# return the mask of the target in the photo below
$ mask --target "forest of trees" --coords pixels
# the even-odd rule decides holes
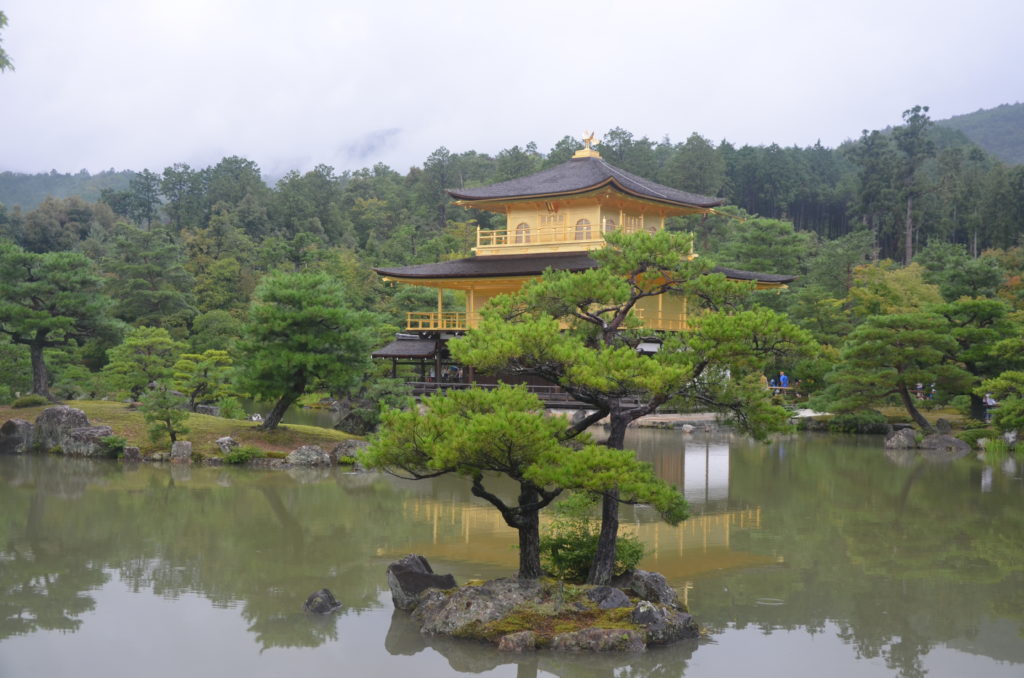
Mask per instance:
[[[403,321],[405,312],[433,305],[432,290],[384,286],[369,267],[422,263],[469,255],[476,228],[503,227],[502,216],[455,207],[443,190],[516,178],[565,161],[583,144],[567,136],[544,154],[532,143],[510,147],[494,155],[438,149],[404,175],[384,165],[340,173],[322,164],[303,174],[294,170],[269,187],[254,161],[232,156],[204,169],[183,164],[135,173],[123,188],[103,187],[96,202],[79,197],[47,197],[30,211],[0,204],[0,239],[7,240],[0,275],[0,296],[11,300],[24,293],[18,266],[75,273],[90,302],[68,310],[70,320],[39,341],[12,325],[10,307],[0,317],[0,382],[7,396],[31,390],[48,390],[56,397],[105,394],[114,389],[101,369],[131,328],[160,328],[188,354],[234,349],[253,333],[248,309],[262,280],[272,274],[327,274],[339,283],[347,309],[374,313],[372,333],[380,345]],[[699,253],[720,265],[801,276],[788,293],[763,296],[759,303],[785,313],[828,348],[817,362],[793,367],[806,384],[823,383],[848,335],[873,315],[909,312],[935,313],[939,303],[954,304],[964,295],[1000,303],[999,318],[1018,319],[1024,304],[1024,166],[1007,166],[968,141],[962,133],[933,125],[926,107],[913,107],[893,129],[869,131],[838,149],[717,144],[695,133],[682,142],[638,138],[620,127],[607,132],[598,150],[610,164],[670,186],[726,198],[730,205],[707,217],[670,220],[669,230],[694,232]],[[996,375],[989,361],[976,371],[974,383]],[[22,320],[47,311],[44,305],[18,311]],[[32,359],[40,350],[46,357],[44,374]],[[60,281],[36,281],[57,295]],[[331,390],[332,384],[310,382],[307,387]]]

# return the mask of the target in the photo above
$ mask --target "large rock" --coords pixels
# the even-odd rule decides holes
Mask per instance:
[[[453,575],[441,575],[435,574],[426,559],[422,556],[410,554],[397,561],[390,564],[387,569],[387,577],[394,604],[396,608],[409,611],[417,607],[420,594],[424,591],[431,588],[446,590],[457,587]]]
[[[623,629],[606,629],[590,628],[555,636],[552,642],[552,649],[562,651],[593,652],[616,651],[638,652],[646,649],[643,637],[638,631]]]
[[[316,445],[304,445],[288,454],[285,460],[287,464],[298,466],[327,466],[332,464],[329,455],[323,451],[323,449]]]
[[[220,416],[220,408],[214,405],[202,404],[196,405],[195,411],[197,414],[201,414],[213,416],[218,417]]]
[[[679,609],[684,609],[678,599],[678,593],[667,582],[664,576],[658,573],[641,570],[631,570],[613,579],[612,584],[624,590],[629,590],[640,599]]]
[[[916,433],[911,429],[896,429],[891,434],[886,437],[884,445],[885,449],[912,449],[917,447]]]
[[[329,453],[332,457],[333,464],[337,464],[340,459],[346,459],[345,463],[351,470],[358,471],[364,471],[363,467],[358,462],[358,454],[370,444],[367,441],[354,439],[346,439],[335,445]]]
[[[189,441],[175,441],[172,445],[170,453],[170,460],[172,463],[183,464],[191,463],[192,451],[192,443]]]
[[[341,606],[329,589],[324,588],[308,596],[303,606],[305,612],[324,615],[336,612]]]
[[[413,618],[421,623],[421,630],[424,634],[459,636],[472,635],[473,631],[481,626],[498,620],[506,616],[519,606],[537,600],[541,592],[541,584],[536,580],[506,578],[489,581],[480,586],[465,586],[449,594],[439,591],[429,591],[421,596],[420,603],[412,613]]]
[[[68,456],[95,457],[102,457],[107,456],[108,450],[102,439],[114,434],[110,426],[89,426],[72,429],[65,434],[61,446],[64,454]]]
[[[64,438],[71,429],[90,427],[90,423],[82,410],[63,405],[47,408],[36,418],[33,442],[34,446],[44,452],[63,447]]]
[[[598,586],[587,591],[585,595],[588,599],[595,603],[601,609],[610,609],[624,607],[631,607],[632,603],[627,595],[620,589],[609,586]]]
[[[142,457],[140,448],[136,446],[125,446],[123,460],[126,462],[137,462],[142,460]]]
[[[30,422],[20,419],[10,419],[0,426],[0,454],[23,454],[31,451],[33,440],[33,426]]]
[[[922,456],[931,461],[950,461],[961,458],[970,452],[970,445],[964,441],[949,435],[939,434],[927,435],[921,442],[919,446],[923,449]]]
[[[240,443],[230,436],[225,436],[215,440],[215,444],[217,445],[222,455],[226,455],[232,452]]]
[[[677,609],[659,605],[644,600],[639,602],[631,613],[631,620],[636,624],[645,627],[644,638],[648,645],[658,645],[671,643],[679,640],[699,638],[699,628],[691,615]]]
[[[499,640],[498,647],[499,651],[510,652],[520,652],[531,651],[536,649],[536,634],[532,631],[523,631],[504,635]]]

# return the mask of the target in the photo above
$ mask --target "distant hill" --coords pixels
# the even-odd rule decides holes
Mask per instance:
[[[961,131],[972,141],[990,154],[1011,165],[1024,164],[1024,103],[1002,104],[996,108],[979,110],[968,114],[954,116],[948,119],[935,121],[936,125]]]
[[[31,211],[48,196],[62,198],[78,196],[91,202],[99,200],[101,189],[126,190],[136,173],[128,170],[110,170],[93,174],[83,170],[75,174],[61,174],[54,170],[48,173],[30,174],[5,171],[0,173],[0,203],[9,209],[19,205],[23,211]]]

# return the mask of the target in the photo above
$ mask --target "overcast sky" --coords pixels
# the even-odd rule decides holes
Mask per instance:
[[[0,0],[10,23],[0,37],[17,70],[0,73],[0,169],[26,172],[161,168],[180,161],[202,168],[232,154],[255,160],[269,176],[326,162],[340,171],[384,162],[404,173],[438,147],[491,153],[533,140],[545,152],[562,136],[620,126],[638,135],[682,141],[694,131],[717,142],[725,138],[736,144],[836,145],[862,131],[899,123],[901,112],[916,104],[930,105],[933,120],[1024,100],[1024,3],[1020,0],[660,0],[578,1],[324,0]]]

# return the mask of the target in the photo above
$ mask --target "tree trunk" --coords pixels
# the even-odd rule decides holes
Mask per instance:
[[[49,376],[43,353],[43,346],[40,344],[29,344],[32,369],[32,376],[33,380],[32,393],[40,395],[51,401],[55,401],[54,396],[50,392],[48,388],[48,382]]]
[[[985,422],[987,410],[983,398],[971,392],[970,397],[970,415],[974,420]]]
[[[539,512],[532,512],[531,516],[523,516],[524,523],[518,527],[519,547],[519,568],[518,577],[525,579],[537,579],[543,575],[540,560]]]
[[[905,408],[912,418],[915,423],[927,434],[931,434],[936,432],[932,426],[923,416],[915,406],[908,390],[904,384],[898,387],[899,394]]]
[[[587,584],[604,585],[609,583],[614,573],[616,554],[617,535],[619,526],[618,514],[619,510],[619,493],[617,488],[605,493],[602,500],[602,517],[596,552],[588,573]],[[610,429],[608,438],[605,445],[613,449],[623,449],[625,431],[629,421],[617,408],[613,408],[609,416]]]
[[[912,261],[913,255],[913,224],[912,215],[913,195],[908,195],[907,200],[907,204],[905,224],[905,265],[909,265]]]
[[[294,403],[300,393],[291,392],[284,395],[280,398],[259,428],[263,430],[272,430],[276,428],[280,422],[288,408]]]
[[[605,493],[602,502],[602,514],[601,525],[596,552],[588,573],[587,583],[595,585],[607,585],[613,577],[616,552],[617,536],[619,526],[618,509],[619,490],[615,489]]]

